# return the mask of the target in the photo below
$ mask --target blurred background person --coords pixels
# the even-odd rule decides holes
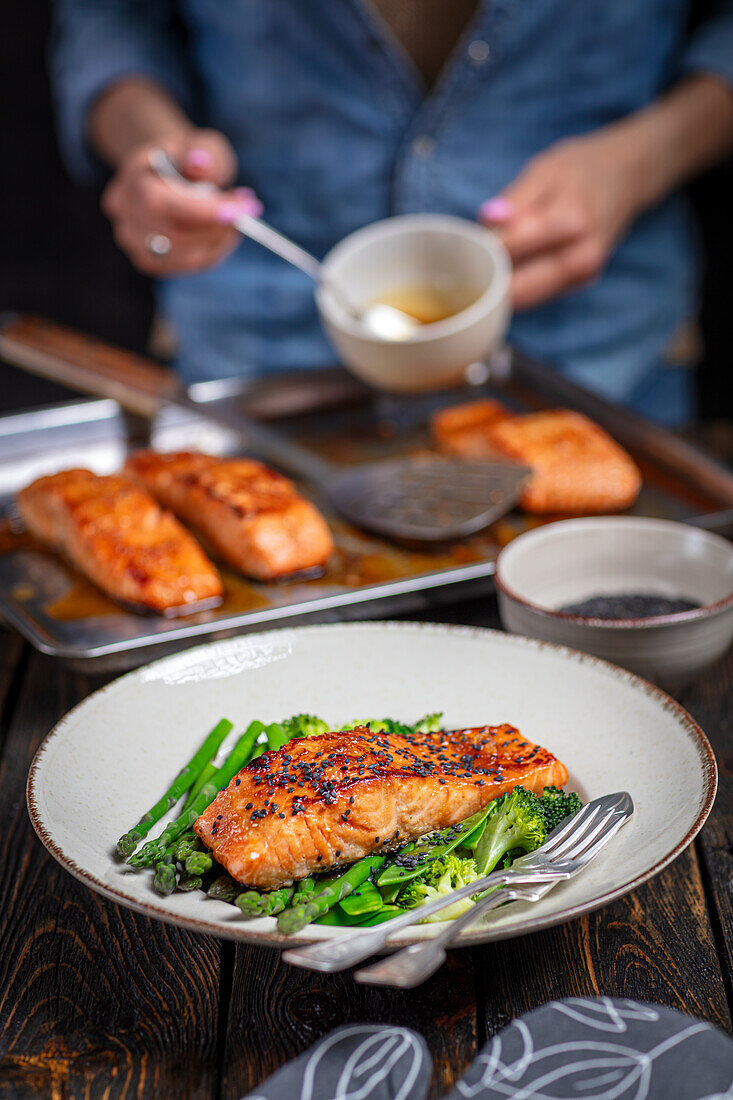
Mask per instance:
[[[62,145],[75,176],[92,181],[105,168],[113,174],[102,199],[117,240],[137,268],[159,279],[159,303],[177,335],[179,367],[186,379],[320,365],[332,357],[317,323],[310,281],[249,241],[241,242],[230,224],[237,208],[256,210],[259,195],[271,223],[319,255],[356,227],[392,214],[428,210],[481,218],[502,234],[515,261],[513,343],[596,390],[671,424],[690,416],[690,371],[665,364],[670,343],[697,310],[698,270],[693,232],[678,186],[730,150],[733,135],[733,3],[720,5],[687,34],[687,6],[679,0],[626,0],[610,5],[599,0],[542,0],[527,6],[500,0],[322,0],[226,5],[204,0],[173,6],[160,0],[59,0],[53,58]],[[211,179],[227,190],[221,199],[186,198],[155,178],[147,164],[147,151],[155,144],[167,148],[191,179]]]

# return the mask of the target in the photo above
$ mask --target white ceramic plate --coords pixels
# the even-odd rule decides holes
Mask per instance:
[[[369,715],[416,720],[422,713],[444,709],[449,728],[511,721],[530,739],[546,746],[568,765],[571,785],[586,799],[622,789],[630,791],[636,807],[632,820],[588,869],[535,904],[516,903],[492,915],[464,936],[465,943],[505,938],[561,922],[610,902],[658,872],[688,845],[709,814],[718,781],[713,751],[701,730],[678,704],[656,687],[603,661],[558,646],[491,631],[451,626],[404,623],[359,623],[278,630],[205,645],[139,668],[88,697],[57,725],[38,750],[29,774],[27,796],[31,820],[42,842],[63,866],[95,891],[143,913],[202,932],[269,945],[341,935],[342,929],[313,925],[289,941],[277,935],[274,918],[245,922],[234,906],[193,893],[161,898],[153,892],[150,872],[137,873],[112,861],[115,842],[159,796],[176,771],[219,717],[229,717],[239,730],[255,717],[269,723],[298,712],[317,713],[335,723]],[[440,925],[431,924],[394,937],[404,944],[433,934]]]

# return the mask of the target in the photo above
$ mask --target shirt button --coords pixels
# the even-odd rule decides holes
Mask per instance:
[[[412,143],[412,151],[415,156],[425,159],[433,155],[436,143],[434,139],[428,135],[424,134],[416,137]]]
[[[482,64],[488,60],[490,53],[490,48],[487,42],[480,39],[476,39],[471,42],[468,47],[468,57],[476,64]]]

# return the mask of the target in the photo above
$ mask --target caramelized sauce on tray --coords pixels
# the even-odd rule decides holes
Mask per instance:
[[[0,554],[23,549],[40,549],[40,545],[29,532],[7,519],[1,519],[0,524]]]
[[[58,621],[67,622],[96,617],[120,614],[122,608],[91,583],[76,573],[70,588],[63,596],[46,604],[43,610],[50,617]]]
[[[245,578],[220,567],[224,588],[224,599],[215,609],[192,613],[217,617],[248,612],[272,605],[274,593],[288,594],[298,589],[298,600],[302,599],[304,590],[313,589],[314,594],[323,589],[363,587],[485,560],[497,542],[496,533],[489,532],[466,543],[435,551],[415,551],[364,540],[363,550],[357,545],[364,539],[356,530],[336,521],[334,527],[337,549],[323,572],[291,576],[267,585],[250,582]],[[129,613],[132,609],[121,606],[97,588],[64,561],[63,565],[71,584],[63,595],[45,603],[43,613],[57,621],[70,622],[91,618]],[[0,554],[23,549],[41,550],[56,558],[25,532],[0,522]],[[27,602],[35,597],[33,585],[24,585],[15,595],[19,602]]]
[[[44,613],[57,621],[69,622],[102,616],[116,615],[132,610],[118,604],[91,583],[67,566],[73,582],[68,591],[61,597],[46,604],[43,609]],[[243,578],[222,573],[224,585],[224,599],[212,610],[215,615],[243,613],[268,606],[270,601],[252,585]],[[196,611],[189,614],[209,614]],[[179,613],[178,618],[188,617]]]

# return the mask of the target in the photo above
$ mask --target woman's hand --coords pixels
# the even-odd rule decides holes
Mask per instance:
[[[501,236],[514,262],[513,299],[516,310],[532,308],[570,289],[593,280],[602,271],[617,241],[643,205],[637,173],[637,151],[632,136],[615,129],[559,142],[530,160],[518,178],[498,196],[482,204],[479,219]]]
[[[245,188],[227,190],[236,175],[236,157],[228,140],[219,132],[191,128],[165,139],[137,145],[120,160],[115,175],[102,196],[102,209],[112,223],[116,242],[140,271],[152,276],[175,275],[199,271],[219,263],[236,247],[240,236],[232,227],[233,220],[241,213],[257,215],[262,212],[261,204],[252,191]],[[164,148],[182,173],[191,180],[204,180],[215,184],[224,191],[218,195],[190,194],[158,177],[149,165],[149,153],[155,146]]]

